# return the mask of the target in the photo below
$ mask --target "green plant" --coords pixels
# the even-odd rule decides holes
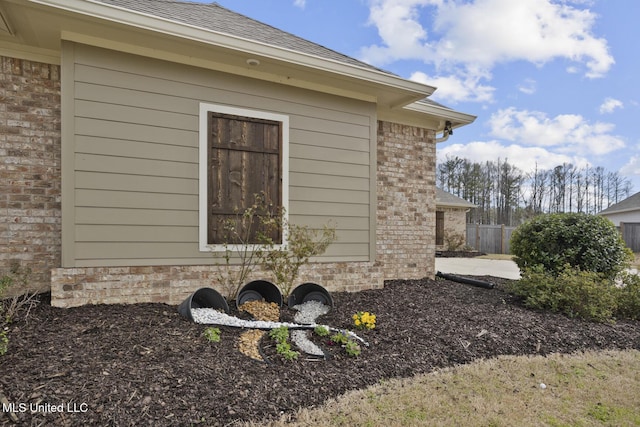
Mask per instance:
[[[556,312],[561,312],[573,317],[577,317],[600,322],[608,322],[612,321],[617,310],[617,302],[616,289],[612,281],[600,273],[583,271],[565,264],[564,268],[558,273],[551,273],[538,266],[524,269],[521,280],[510,284],[509,291],[522,297],[527,306],[538,309],[546,309]]]
[[[327,337],[330,333],[330,331],[328,327],[321,325],[319,325],[314,328],[314,330],[315,334],[321,337]]]
[[[204,330],[203,334],[208,341],[216,343],[220,342],[221,338],[221,332],[219,328],[215,327],[208,327]]]
[[[290,345],[288,341],[289,339],[289,330],[286,326],[282,325],[282,326],[270,330],[269,335],[272,339],[276,341],[276,349],[277,353],[281,355],[285,360],[290,361],[295,360],[299,357],[299,352],[292,350]]]
[[[355,357],[359,356],[361,353],[361,348],[356,342],[352,340],[348,340],[346,344],[345,345],[345,349],[346,353],[350,356]]]
[[[617,303],[617,313],[618,317],[636,320],[640,319],[640,275],[627,272],[623,272],[617,279],[617,281],[615,291]]]
[[[292,361],[297,359],[299,355],[299,352],[292,350],[289,343],[287,342],[280,342],[282,343],[277,343],[276,347],[277,353],[281,355],[284,359],[288,361]]]
[[[290,223],[286,218],[283,211],[282,215],[269,218],[269,222],[262,223],[269,227],[275,227],[285,231],[286,241],[285,245],[278,245],[266,234],[262,235],[263,243],[270,248],[263,253],[262,264],[264,268],[272,272],[285,297],[289,295],[301,267],[309,262],[311,257],[323,254],[331,243],[336,240],[336,228],[326,224],[322,230],[316,230],[311,228]]]
[[[270,330],[269,334],[270,338],[271,338],[277,342],[286,342],[289,338],[289,331],[287,327],[283,325],[281,326]]]
[[[370,330],[375,328],[376,324],[376,315],[368,312],[359,311],[351,317],[354,321],[355,326],[360,329],[368,329]]]
[[[336,344],[340,345],[344,345],[349,341],[348,336],[344,333],[339,332],[334,334],[330,337],[331,341]]]
[[[620,234],[611,221],[601,216],[573,213],[539,215],[518,227],[513,233],[510,241],[511,251],[515,256],[514,260],[522,271],[538,265],[551,274],[561,274],[566,264],[584,271],[597,272],[611,278],[628,266],[632,259],[633,254],[626,246]]]

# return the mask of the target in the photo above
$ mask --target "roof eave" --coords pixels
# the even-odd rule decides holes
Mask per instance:
[[[462,203],[458,204],[452,203],[448,203],[436,201],[436,206],[438,207],[459,208],[463,208],[468,209],[477,207],[477,205],[471,204],[464,204]]]
[[[602,215],[617,214],[632,212],[640,212],[640,207],[632,207],[628,208],[619,209],[611,210],[606,210],[606,209],[598,213],[598,215]]]
[[[157,33],[241,52],[248,55],[271,59],[293,65],[362,81],[374,87],[381,87],[399,93],[387,101],[394,106],[404,106],[430,95],[435,91],[435,87],[412,81],[384,72],[291,50],[276,46],[182,23],[119,7],[89,0],[27,0],[31,3],[53,8],[70,13],[82,15]]]

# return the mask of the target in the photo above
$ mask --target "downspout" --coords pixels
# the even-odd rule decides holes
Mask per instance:
[[[435,139],[435,142],[438,143],[444,142],[448,140],[449,136],[451,136],[453,133],[452,129],[452,125],[450,121],[446,121],[445,126],[443,132],[443,136]]]

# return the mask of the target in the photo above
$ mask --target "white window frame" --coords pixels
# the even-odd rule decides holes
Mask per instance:
[[[208,141],[208,113],[210,112],[254,118],[282,122],[282,205],[284,209],[284,218],[288,223],[289,207],[289,116],[287,115],[270,112],[210,103],[200,103],[199,112],[199,248],[200,252],[224,252],[225,250],[236,251],[243,249],[245,245],[229,245],[225,248],[222,244],[209,245],[207,241],[208,225],[207,209],[208,203],[207,197],[208,193],[207,147]],[[285,247],[287,235],[283,229],[282,244],[278,247]],[[260,245],[247,245],[250,251]]]

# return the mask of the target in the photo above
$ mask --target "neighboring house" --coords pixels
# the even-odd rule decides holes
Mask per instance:
[[[53,305],[66,307],[91,303],[165,302],[176,305],[200,286],[218,287],[214,252],[221,247],[212,226],[239,203],[243,208],[255,192],[264,191],[288,211],[290,222],[320,228],[332,219],[337,225],[338,241],[302,271],[300,282],[315,281],[336,292],[381,287],[386,279],[433,277],[435,249],[435,135],[472,122],[476,118],[427,100],[436,88],[413,82],[233,12],[218,5],[151,0],[11,0],[0,3],[1,140],[0,269],[16,261],[32,268],[32,286],[51,290]]]
[[[640,252],[640,191],[620,202],[615,204],[600,212],[598,214],[606,217],[612,221],[618,228],[627,246],[635,252]]]
[[[452,244],[447,241],[454,242],[461,241],[463,247],[466,240],[466,214],[471,208],[475,208],[476,205],[454,195],[437,188],[436,189],[436,249],[440,250],[459,249],[450,247]]]
[[[616,204],[612,205],[597,214],[607,217],[619,228],[620,223],[640,223],[640,192],[638,192]]]

